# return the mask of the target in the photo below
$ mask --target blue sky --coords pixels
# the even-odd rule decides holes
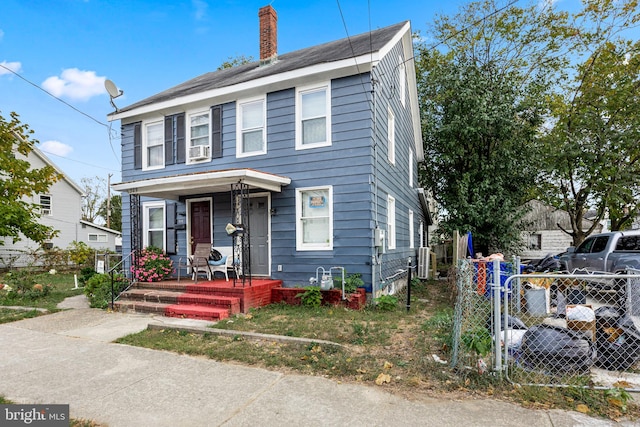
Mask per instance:
[[[0,5],[0,64],[17,72],[19,77],[0,67],[0,112],[6,119],[13,110],[33,129],[40,148],[69,176],[78,183],[84,177],[113,175],[112,182],[120,181],[120,155],[119,122],[112,123],[111,133],[105,116],[113,110],[103,84],[106,77],[114,82],[125,94],[115,100],[117,106],[125,106],[216,68],[230,57],[241,55],[258,57],[258,9],[270,2],[244,0],[187,0],[165,1],[101,0],[1,0]],[[283,53],[365,32],[410,19],[413,29],[425,31],[434,14],[454,12],[464,1],[440,2],[408,0],[395,1],[371,0],[312,0],[302,1],[274,0],[270,3],[278,12],[278,53]],[[45,89],[83,113],[76,111],[37,88]]]
[[[113,175],[112,182],[120,181],[120,155],[119,122],[107,123],[106,115],[113,111],[104,86],[104,79],[111,79],[125,94],[114,101],[121,108],[214,69],[226,60],[239,55],[258,57],[258,10],[269,1],[233,0],[185,0],[163,1],[107,0],[0,0],[0,65],[12,69],[18,76],[0,67],[0,112],[6,119],[13,110],[35,131],[34,138],[40,141],[39,148],[72,179],[80,183],[80,178]],[[407,20],[411,21],[413,30],[424,34],[436,14],[453,14],[467,1],[397,0],[393,1],[375,0],[271,0],[278,14],[278,50],[280,54],[376,29]],[[48,95],[38,88],[45,89],[72,107]]]

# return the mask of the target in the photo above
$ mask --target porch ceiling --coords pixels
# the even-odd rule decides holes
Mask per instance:
[[[112,185],[113,190],[144,196],[167,199],[176,200],[181,196],[231,191],[231,184],[241,182],[248,185],[249,189],[260,189],[269,191],[280,192],[282,187],[292,182],[290,178],[250,169],[228,169],[170,176],[118,183]]]

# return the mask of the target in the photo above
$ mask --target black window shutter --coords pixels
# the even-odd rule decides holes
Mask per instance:
[[[134,169],[142,169],[142,148],[141,127],[141,123],[134,123],[134,133],[133,137],[134,143]]]
[[[164,135],[165,165],[169,165],[174,164],[174,160],[173,133],[173,116],[166,116],[164,120]]]
[[[167,202],[166,207],[166,250],[167,254],[172,255],[177,254],[177,232],[175,228],[176,220],[176,203],[171,202]]]
[[[212,158],[222,158],[222,141],[221,139],[222,123],[221,106],[215,106],[211,108],[212,124]]]
[[[185,137],[186,130],[185,127],[185,113],[176,114],[176,163],[185,163],[186,154]]]

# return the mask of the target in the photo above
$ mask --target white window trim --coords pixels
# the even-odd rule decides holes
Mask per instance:
[[[301,150],[328,146],[332,146],[331,133],[331,85],[329,81],[318,85],[296,88],[296,93],[295,112],[296,116],[295,129],[295,150]],[[319,91],[325,89],[326,95],[325,117],[326,119],[326,136],[325,141],[311,144],[303,144],[302,139],[302,95],[311,92]]]
[[[194,198],[186,200],[186,218],[188,218],[186,227],[187,233],[187,242],[191,242],[192,235],[191,234],[191,225],[192,205],[193,203],[205,201],[209,202],[210,215],[209,220],[211,225],[210,230],[211,234],[210,237],[210,241],[213,242],[213,199],[210,197],[202,197],[198,198]],[[192,245],[187,243],[187,254],[192,256]]]
[[[87,237],[87,241],[91,243],[106,243],[108,242],[108,238],[107,234],[99,233],[88,233]],[[91,240],[91,236],[96,236],[96,240]]]
[[[155,166],[148,166],[148,154],[147,127],[160,124],[163,130],[162,132],[164,136],[164,120],[163,119],[159,120],[144,122],[142,128],[142,170],[152,170],[163,169],[165,166],[165,156],[164,137],[161,144],[162,150],[162,164]]]
[[[302,187],[296,189],[296,251],[329,251],[333,250],[333,186],[319,186],[315,187]],[[329,243],[324,245],[316,244],[304,244],[303,241],[302,212],[301,201],[302,193],[306,191],[312,191],[315,190],[328,190],[329,216]]]
[[[414,154],[412,150],[410,150],[409,153],[409,188],[414,188],[414,165],[413,167],[414,161]]]
[[[162,224],[163,237],[162,250],[165,251],[166,249],[166,204],[163,200],[162,202],[146,202],[142,204],[143,214],[143,248],[149,246],[149,242],[148,233],[150,231],[149,226],[149,209],[161,207],[163,210],[163,226]]]
[[[388,149],[388,161],[393,165],[395,165],[395,115],[392,110],[390,105],[388,105],[387,135]]]
[[[403,57],[399,57],[399,64],[398,68],[399,74],[399,95],[402,106],[405,107],[406,105],[406,73],[405,64],[402,58]]]
[[[415,233],[414,224],[414,212],[411,210],[408,211],[409,231],[409,248],[411,249],[415,248],[415,242],[414,231]]]
[[[395,198],[389,194],[387,197],[387,247],[389,250],[396,249],[396,237],[397,233],[396,220],[396,207]]]
[[[53,215],[52,210],[53,212],[53,197],[49,194],[40,194],[42,195],[38,195],[38,207],[41,216],[51,216]],[[45,197],[49,197],[49,209],[47,210],[43,209],[42,206],[42,199],[43,195]]]
[[[199,110],[195,111],[187,112],[186,116],[185,125],[186,129],[185,130],[186,138],[185,144],[186,154],[185,152],[186,163],[190,164],[207,162],[211,160],[212,144],[212,131],[212,120],[211,109],[207,109],[203,110]],[[192,160],[189,155],[190,154],[191,142],[191,118],[194,116],[204,115],[205,113],[208,117],[208,133],[207,137],[208,141],[208,155],[206,159]]]
[[[261,97],[242,99],[244,100],[238,100],[236,104],[236,157],[238,158],[249,157],[267,154],[267,131],[266,102],[267,104],[266,96],[261,96]],[[262,101],[263,127],[262,126],[263,143],[263,150],[247,153],[242,152],[242,106],[248,104],[252,103]]]

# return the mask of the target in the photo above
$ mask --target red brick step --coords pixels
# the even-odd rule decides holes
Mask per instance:
[[[215,321],[224,319],[229,317],[229,310],[223,308],[199,305],[191,304],[177,304],[168,306],[166,309],[165,315],[169,317],[181,317],[193,319],[208,320]]]
[[[267,279],[254,279],[249,285],[236,284],[232,281],[219,280],[205,281],[195,283],[190,280],[168,280],[160,282],[145,283],[141,282],[134,283],[132,287],[120,295],[115,303],[116,309],[178,317],[216,321],[238,313],[247,313],[250,308],[263,306],[271,303],[271,290],[282,285],[282,281]]]

